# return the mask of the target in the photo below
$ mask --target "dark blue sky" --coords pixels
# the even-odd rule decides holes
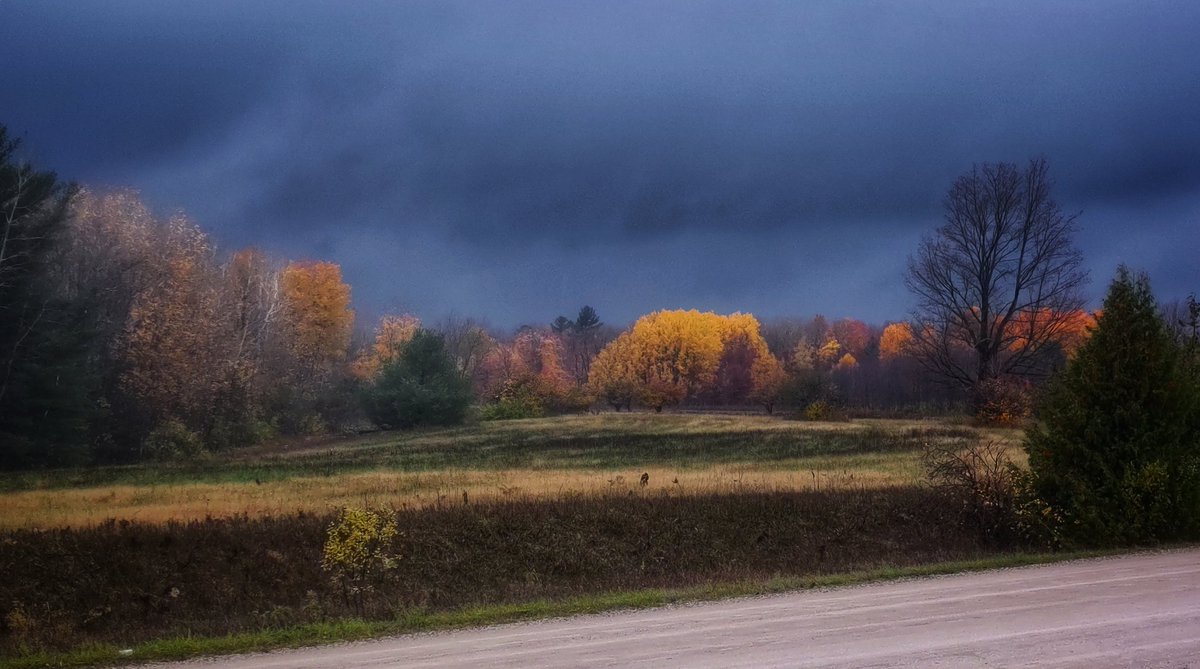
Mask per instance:
[[[342,263],[361,312],[410,311],[430,320],[450,312],[485,317],[499,326],[548,320],[588,302],[615,324],[657,308],[691,307],[774,315],[823,313],[879,321],[902,318],[912,305],[900,279],[907,254],[940,222],[942,198],[954,178],[978,162],[1048,159],[1063,209],[1082,213],[1080,238],[1098,298],[1119,261],[1148,270],[1162,299],[1200,291],[1200,2],[696,2],[173,2],[67,2],[0,0],[0,121],[25,139],[26,157],[85,184],[134,186],[163,213],[182,208],[227,247],[255,244],[284,257],[331,259]]]

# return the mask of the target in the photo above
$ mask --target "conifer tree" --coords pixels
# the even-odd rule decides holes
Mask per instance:
[[[461,423],[473,399],[469,382],[461,373],[447,352],[442,337],[428,330],[418,329],[405,344],[397,357],[384,363],[378,377],[367,390],[364,399],[364,408],[374,423],[385,428],[407,428],[424,425],[449,425]]]
[[[1038,408],[1039,425],[1030,431],[1025,444],[1037,494],[1067,519],[1066,533],[1082,543],[1134,543],[1200,536],[1200,390],[1184,359],[1183,352],[1164,323],[1145,275],[1135,275],[1122,266],[1110,287],[1094,331],[1062,373],[1050,385]]]

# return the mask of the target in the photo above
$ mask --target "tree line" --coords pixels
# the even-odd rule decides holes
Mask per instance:
[[[602,408],[663,410],[675,406],[757,408],[768,413],[784,409],[819,418],[844,409],[940,411],[959,406],[992,420],[1016,420],[1030,415],[1036,385],[1063,367],[1088,337],[1098,314],[1083,309],[1081,258],[1071,239],[1074,223],[1051,199],[1046,165],[985,165],[958,179],[946,200],[946,223],[923,242],[909,264],[908,280],[919,306],[908,320],[873,326],[857,319],[783,318],[761,323],[751,314],[668,310],[647,314],[625,329],[604,323],[593,307],[504,334],[470,318],[453,317],[429,327],[409,314],[386,315],[367,333],[357,324],[350,289],[335,262],[278,260],[255,248],[223,253],[203,230],[184,215],[156,216],[132,190],[95,191],[74,186],[16,159],[18,143],[0,128],[0,461],[6,468],[177,457],[250,444],[278,435],[461,422],[476,408],[481,419],[518,418]]]

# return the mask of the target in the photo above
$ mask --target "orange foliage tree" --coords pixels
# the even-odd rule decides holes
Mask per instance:
[[[830,328],[831,338],[839,343],[841,352],[850,354],[854,357],[860,359],[865,357],[872,342],[872,335],[870,327],[862,321],[850,318],[844,318],[834,323]]]
[[[355,359],[351,367],[352,375],[361,380],[373,380],[385,364],[397,359],[406,343],[410,341],[421,325],[420,320],[412,315],[390,315],[382,318],[376,328],[372,344]]]
[[[886,362],[892,361],[908,355],[908,349],[913,339],[912,326],[906,322],[898,322],[887,325],[880,336],[879,351],[880,360]]]
[[[287,346],[293,359],[305,373],[328,374],[336,364],[344,360],[348,352],[354,321],[354,312],[350,307],[350,287],[343,281],[340,266],[330,262],[294,262],[285,267],[281,276],[281,287],[284,300],[284,316],[288,331]]]
[[[223,378],[221,329],[213,326],[219,322],[217,283],[211,280],[216,274],[211,247],[206,236],[186,219],[177,216],[164,225],[158,242],[155,269],[157,277],[133,296],[120,348],[125,368],[121,380],[123,388],[138,401],[151,424],[173,419],[195,428],[203,428],[211,399]]]
[[[1081,309],[1076,309],[1061,313],[1056,313],[1043,309],[1022,311],[1014,317],[1005,333],[1009,341],[1008,348],[1015,351],[1027,347],[1040,346],[1044,347],[1057,346],[1068,359],[1089,336],[1091,329],[1095,327],[1099,312],[1091,312]]]
[[[520,330],[511,342],[495,344],[485,355],[481,365],[481,392],[493,402],[514,402],[524,404],[526,413],[539,415],[548,411],[575,410],[586,404],[566,365],[567,354],[561,338],[546,329],[527,327]]]

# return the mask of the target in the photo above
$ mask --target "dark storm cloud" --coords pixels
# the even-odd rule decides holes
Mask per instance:
[[[182,207],[230,244],[257,243],[290,255],[328,256],[343,263],[367,311],[405,307],[431,317],[451,310],[486,315],[503,324],[551,317],[589,300],[616,321],[653,308],[684,306],[777,313],[822,311],[878,319],[901,317],[909,304],[897,276],[920,234],[938,223],[940,200],[952,180],[976,162],[1048,157],[1064,208],[1083,212],[1081,240],[1101,289],[1117,261],[1149,268],[1162,294],[1177,295],[1200,286],[1195,250],[1200,238],[1200,6],[1195,3],[1093,3],[1057,6],[951,2],[914,6],[886,3],[347,3],[127,3],[92,5],[23,2],[0,4],[1,120],[26,136],[39,159],[84,182],[132,183],[163,208]]]

